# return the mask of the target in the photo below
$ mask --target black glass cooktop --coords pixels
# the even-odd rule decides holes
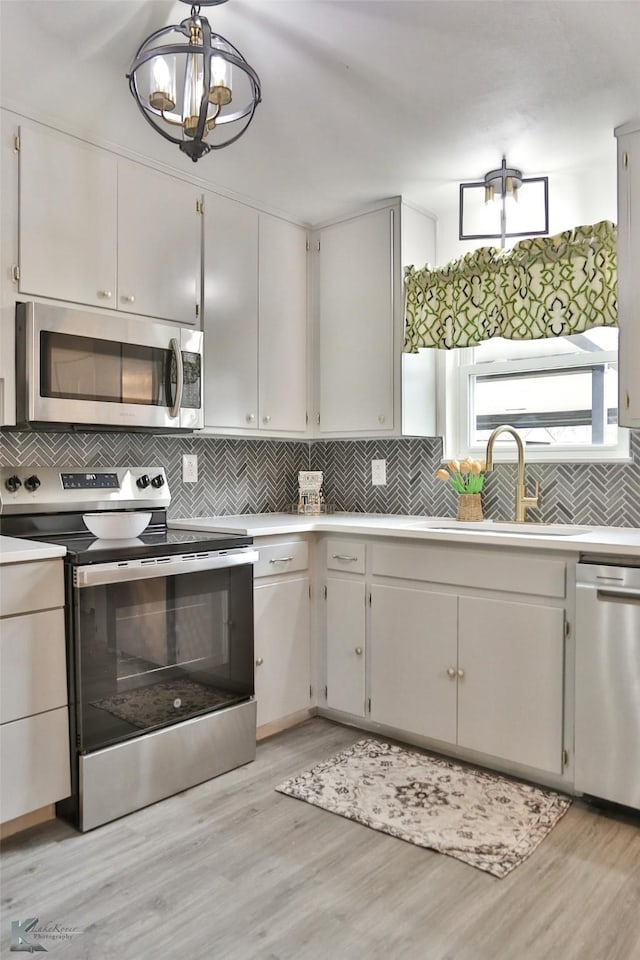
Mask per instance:
[[[1,518],[0,531],[5,535],[23,537],[33,540],[59,545],[66,548],[68,561],[74,564],[88,564],[108,562],[125,558],[133,559],[229,549],[252,544],[254,539],[246,536],[217,533],[209,533],[168,528],[154,516],[152,524],[136,538],[121,540],[98,539],[87,531],[80,515],[41,515],[29,517],[13,517]]]
[[[106,540],[88,536],[55,537],[37,538],[66,547],[68,559],[75,564],[85,564],[111,561],[120,558],[138,559],[143,557],[164,556],[195,552],[227,549],[252,544],[252,538],[244,536],[210,534],[170,529],[144,531],[139,537],[127,540]]]

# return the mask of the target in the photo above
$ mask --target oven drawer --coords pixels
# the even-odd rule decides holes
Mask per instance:
[[[67,702],[66,662],[64,610],[59,609],[3,619],[0,632],[0,723],[5,723],[64,706]]]
[[[257,578],[278,575],[295,572],[307,569],[309,564],[308,553],[308,543],[303,541],[294,541],[261,546],[258,542],[259,558],[254,567],[254,577]]]
[[[47,560],[24,563],[8,564],[0,566],[0,616],[5,617],[27,612],[43,610],[64,606],[63,566],[61,560]]]

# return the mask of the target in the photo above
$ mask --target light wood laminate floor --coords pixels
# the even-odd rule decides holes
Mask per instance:
[[[6,840],[2,849],[2,957],[9,957],[10,920],[34,917],[81,930],[70,941],[46,943],[52,960],[143,960],[480,960],[640,960],[640,820],[630,815],[606,813],[577,801],[529,860],[501,881],[453,859],[403,842],[275,792],[276,784],[367,735],[320,718],[259,744],[256,762],[83,836],[59,820]]]

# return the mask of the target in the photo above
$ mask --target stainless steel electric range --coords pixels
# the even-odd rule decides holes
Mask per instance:
[[[57,808],[84,832],[255,759],[256,717],[253,672],[253,565],[258,557],[249,537],[208,534],[167,529],[167,513],[170,497],[165,470],[159,467],[93,469],[31,467],[0,470],[0,533],[63,545],[67,551],[65,562],[67,639],[73,796]],[[104,511],[151,511],[151,523],[138,537],[126,540],[97,539],[86,529],[84,513]]]

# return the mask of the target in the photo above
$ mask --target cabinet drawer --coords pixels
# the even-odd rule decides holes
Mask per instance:
[[[5,822],[69,796],[70,792],[70,772],[68,714],[67,707],[1,725],[0,730],[0,822]]]
[[[328,540],[326,545],[327,551],[327,569],[361,574],[365,573],[366,548],[363,542],[348,540]]]
[[[67,695],[64,610],[56,610],[5,618],[0,629],[0,722],[5,723],[67,705]]]
[[[63,569],[62,560],[46,560],[25,563],[7,564],[0,566],[0,616],[4,617],[16,614],[64,606]]]
[[[372,547],[372,571],[374,575],[474,588],[560,598],[564,597],[566,588],[565,561],[524,553],[506,552],[444,545],[417,547],[406,547],[379,544]]]
[[[277,575],[308,569],[308,543],[303,541],[294,541],[275,544],[262,545],[256,544],[259,554],[259,559],[254,568],[254,578]]]

